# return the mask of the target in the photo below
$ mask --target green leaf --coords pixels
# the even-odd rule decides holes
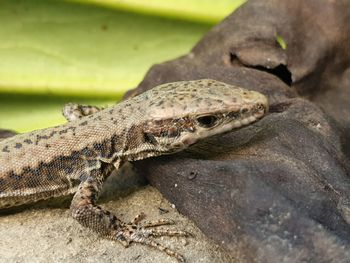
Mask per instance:
[[[138,84],[151,65],[175,58],[188,52],[192,47],[211,27],[210,23],[229,13],[240,1],[219,0],[202,2],[198,0],[186,1],[140,1],[133,0],[115,1],[83,1],[79,3],[64,1],[40,0],[2,0],[0,4],[0,93],[0,128],[14,129],[21,132],[57,124],[64,122],[59,113],[64,103],[74,100],[79,103],[108,104],[119,99],[124,92]]]
[[[69,102],[78,102],[84,104],[91,105],[108,106],[114,104],[115,101],[103,99],[92,99],[72,97],[66,97],[46,95],[30,94],[12,94],[10,93],[6,94],[2,93],[0,97],[0,128],[14,129],[19,132],[23,132],[54,126],[58,124],[66,122],[66,121],[62,115],[62,109],[63,105]],[[116,99],[120,99],[117,96]]]
[[[287,47],[287,45],[285,41],[282,36],[281,36],[277,34],[276,35],[276,39],[277,43],[281,46],[281,48],[285,50]]]
[[[214,24],[217,23],[232,12],[241,5],[247,1],[245,0],[168,0],[126,0],[122,1],[114,0],[71,0],[76,2],[97,4],[121,10],[125,10],[129,12],[133,12],[141,14],[145,14],[170,18],[181,19],[191,21],[196,21],[204,23]]]

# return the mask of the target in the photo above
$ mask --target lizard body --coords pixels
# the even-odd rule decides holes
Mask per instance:
[[[84,108],[80,115],[70,106],[66,107],[64,112],[69,122],[62,125],[19,135],[0,141],[0,209],[34,202],[54,197],[75,194],[71,204],[72,216],[83,225],[105,236],[119,241],[126,246],[131,242],[137,242],[158,248],[175,257],[180,261],[184,261],[182,256],[150,239],[149,236],[173,235],[186,235],[185,231],[175,231],[147,228],[170,223],[166,220],[151,223],[147,226],[139,227],[137,218],[129,224],[124,223],[112,214],[95,204],[103,183],[112,170],[119,167],[127,161],[134,161],[150,157],[174,153],[186,148],[201,139],[252,123],[263,116],[267,112],[268,104],[266,97],[258,92],[250,91],[213,80],[202,80],[175,82],[158,86],[137,96],[106,109],[93,108],[90,112]]]

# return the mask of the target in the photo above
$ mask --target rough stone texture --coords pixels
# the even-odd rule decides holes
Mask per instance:
[[[307,1],[251,0],[209,32],[193,49],[189,54],[174,60],[153,66],[137,89],[130,92],[126,96],[135,95],[159,84],[173,81],[209,78],[259,91],[267,95],[271,102],[270,114],[252,126],[204,141],[185,152],[176,155],[136,162],[135,166],[185,215],[192,219],[202,231],[232,254],[238,262],[350,262],[350,90],[350,1],[313,0]],[[282,36],[288,47],[284,50],[276,40],[276,36]]]

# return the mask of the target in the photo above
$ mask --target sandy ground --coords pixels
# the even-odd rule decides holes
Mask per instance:
[[[96,234],[84,228],[71,218],[68,208],[45,208],[35,209],[31,208],[20,212],[0,216],[0,262],[126,262],[138,262],[153,263],[157,262],[172,263],[177,261],[164,253],[139,244],[132,244],[129,248],[125,248],[119,243],[101,238]],[[114,213],[123,220],[129,221],[142,211],[147,215],[147,220],[152,220],[160,218],[172,218],[177,224],[168,227],[189,231],[193,234],[194,238],[162,237],[156,240],[161,243],[170,247],[183,255],[188,263],[207,262],[229,263],[234,261],[216,245],[206,238],[194,224],[176,211],[166,199],[154,188],[150,186],[140,186],[130,193],[122,195],[122,190],[141,183],[143,179],[135,175],[124,177],[125,179],[115,176],[108,185],[109,190],[105,191],[104,195],[106,200],[111,193],[115,197],[108,201],[103,201],[99,204]]]

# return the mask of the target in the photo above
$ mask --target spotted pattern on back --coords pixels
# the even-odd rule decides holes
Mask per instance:
[[[66,194],[74,191],[77,184],[86,177],[91,169],[99,169],[101,162],[113,164],[117,159],[136,160],[173,152],[183,149],[198,140],[251,122],[262,116],[256,106],[260,104],[267,108],[267,100],[262,94],[237,87],[213,80],[206,79],[171,83],[158,86],[139,95],[116,105],[102,110],[95,108],[94,113],[89,115],[77,118],[63,125],[19,135],[0,141],[0,209],[6,198],[11,201],[22,196],[20,202],[28,202],[49,196]],[[223,123],[210,130],[198,126],[197,120],[198,116],[211,114],[223,119],[237,122],[229,125]]]

